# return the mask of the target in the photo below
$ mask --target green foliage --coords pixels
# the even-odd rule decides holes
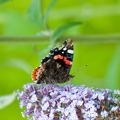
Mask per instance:
[[[48,10],[47,8],[44,18],[45,29],[46,28],[48,27],[47,22],[48,17],[50,10],[53,8],[54,4],[59,0],[53,0],[48,7]]]
[[[119,69],[120,65],[119,67],[120,63],[120,46],[119,44],[116,48],[115,52],[111,60],[108,65],[106,72],[105,81],[106,86],[112,89],[119,88],[119,83],[118,85],[119,81],[119,74],[120,76],[119,72],[120,74]]]
[[[9,1],[13,1],[11,0],[0,0],[0,5]]]
[[[60,26],[55,29],[52,34],[50,39],[51,39],[52,42],[54,42],[66,31],[72,27],[78,25],[82,23],[80,22],[70,22],[72,23],[68,23]]]
[[[0,97],[0,109],[2,109],[10,104],[14,101],[16,97],[15,93],[12,93],[12,94],[1,96]]]
[[[29,76],[32,69],[30,65],[24,61],[19,59],[7,59],[6,61],[2,62],[0,66],[3,67],[7,67],[5,66],[9,67],[7,66],[12,67],[14,67],[22,70],[27,73],[28,73]]]
[[[32,2],[29,8],[27,14],[28,12],[28,17],[32,24],[40,28],[43,28],[43,21],[42,8],[40,7],[42,7],[41,3],[42,5],[41,0],[32,0]]]

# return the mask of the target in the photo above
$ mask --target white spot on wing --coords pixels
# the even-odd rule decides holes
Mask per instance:
[[[67,50],[68,53],[73,54],[73,50]]]
[[[64,51],[68,49],[66,47],[62,49],[64,50]]]

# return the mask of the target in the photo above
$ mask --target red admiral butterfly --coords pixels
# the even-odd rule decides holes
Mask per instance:
[[[32,80],[36,82],[38,83],[36,84],[44,83],[48,84],[63,83],[67,81],[68,81],[74,77],[75,76],[69,75],[69,73],[72,65],[73,57],[73,43],[71,39],[66,40],[63,44],[62,47],[58,48],[56,47],[51,50],[50,51],[49,55],[43,59],[42,58],[41,65],[33,70],[32,75]]]

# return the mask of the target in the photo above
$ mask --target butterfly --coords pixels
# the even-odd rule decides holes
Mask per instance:
[[[49,55],[42,59],[41,64],[40,66],[34,69],[31,75],[33,81],[37,83],[38,84],[44,83],[49,84],[63,83],[72,79],[74,76],[69,74],[70,72],[70,70],[72,66],[73,56],[74,52],[73,47],[73,41],[69,38],[68,40],[64,41],[63,45],[62,46],[58,48],[59,47],[56,47],[50,50],[50,51]]]

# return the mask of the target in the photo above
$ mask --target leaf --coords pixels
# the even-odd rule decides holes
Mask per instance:
[[[8,95],[2,96],[0,96],[0,109],[1,109],[7,106],[13,102],[16,97],[15,93],[13,93]]]
[[[105,78],[105,83],[108,88],[114,89],[119,88],[119,83],[118,85],[119,81],[119,69],[120,65],[119,67],[120,63],[120,46],[118,45],[117,47],[114,55],[113,58],[109,64],[107,68],[107,70]]]
[[[57,1],[58,0],[53,0],[49,6],[45,14],[44,20],[44,24],[47,29],[47,21],[48,15],[50,11],[54,5]]]
[[[48,31],[41,31],[37,33],[37,36],[42,36],[40,37],[44,36],[47,37],[45,36],[50,36],[50,32]]]
[[[27,73],[30,74],[32,69],[30,65],[24,61],[20,59],[10,59],[8,60],[7,60],[2,63],[1,63],[0,67],[3,67],[8,66],[17,68],[21,69]]]
[[[41,5],[42,6],[41,4],[41,0],[32,0],[32,2],[27,12],[28,16],[28,18],[32,24],[38,27],[43,28],[44,22],[43,20],[42,9]]]
[[[52,34],[50,38],[51,41],[54,42],[67,30],[72,27],[78,25],[82,23],[80,22],[70,22],[72,23],[68,23],[60,26],[55,29]]]
[[[13,0],[0,0],[0,5],[2,5],[2,4]]]

